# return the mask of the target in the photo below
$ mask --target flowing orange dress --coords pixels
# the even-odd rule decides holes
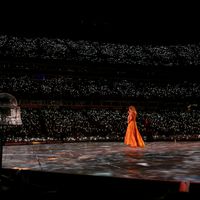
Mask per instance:
[[[128,119],[128,124],[125,136],[124,142],[126,145],[130,145],[132,147],[144,147],[145,145],[142,137],[137,127],[136,118],[137,112],[135,111],[131,112],[129,112]]]

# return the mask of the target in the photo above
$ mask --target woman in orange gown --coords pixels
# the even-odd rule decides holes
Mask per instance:
[[[134,106],[129,106],[128,115],[127,124],[128,122],[128,124],[125,136],[124,142],[126,145],[130,145],[132,147],[144,147],[145,145],[142,137],[138,130],[136,120],[137,112]]]

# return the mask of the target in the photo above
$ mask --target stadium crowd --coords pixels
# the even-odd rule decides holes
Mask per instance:
[[[86,41],[73,41],[68,39],[30,38],[0,35],[0,56],[1,60],[0,93],[9,93],[16,97],[21,108],[22,126],[9,128],[6,137],[7,142],[57,141],[119,141],[123,140],[126,128],[127,106],[133,103],[138,107],[138,117],[137,121],[139,129],[144,138],[149,141],[164,140],[200,140],[199,104],[200,90],[200,82],[195,76],[199,71],[200,48],[198,44],[178,45],[165,46],[116,44]],[[94,102],[103,102],[111,101],[111,105],[102,106]],[[149,123],[148,128],[144,122],[145,117]],[[121,106],[122,101],[127,103]],[[54,101],[58,103],[49,104]],[[192,105],[191,109],[187,108]],[[36,101],[41,103],[34,103]]]

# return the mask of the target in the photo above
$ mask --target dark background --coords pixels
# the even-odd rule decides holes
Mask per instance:
[[[30,36],[46,36],[55,38],[67,38],[75,40],[93,40],[122,43],[157,43],[161,44],[194,43],[199,42],[199,14],[197,6],[182,3],[177,5],[168,3],[164,3],[160,4],[152,2],[148,4],[144,2],[140,4],[133,3],[129,4],[122,3],[117,5],[109,5],[96,2],[93,4],[85,4],[81,5],[78,1],[72,5],[66,2],[62,4],[58,2],[50,4],[49,2],[43,5],[35,3],[22,4],[2,6],[0,17],[0,32],[4,34],[10,34]]]

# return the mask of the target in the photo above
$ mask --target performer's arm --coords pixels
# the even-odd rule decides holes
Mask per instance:
[[[129,114],[128,117],[128,123],[130,123],[133,119],[133,118],[132,114]]]

